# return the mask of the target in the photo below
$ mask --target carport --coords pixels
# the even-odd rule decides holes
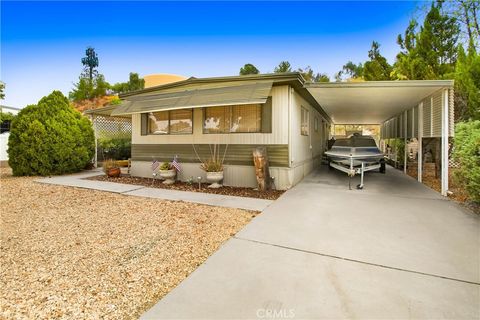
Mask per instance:
[[[403,139],[406,145],[408,140],[416,138],[418,142],[418,160],[417,177],[418,181],[422,182],[423,158],[423,147],[422,140],[426,138],[439,138],[441,142],[440,162],[441,166],[441,193],[446,197],[448,189],[449,137],[453,136],[454,107],[453,98],[453,80],[414,80],[410,81],[379,81],[357,82],[311,83],[306,83],[305,87],[329,115],[335,124],[377,124],[381,126],[380,139]],[[404,172],[407,168],[407,149],[405,146],[404,157]]]

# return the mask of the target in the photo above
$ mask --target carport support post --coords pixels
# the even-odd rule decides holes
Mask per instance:
[[[94,163],[94,167],[97,168],[98,166],[98,161],[97,163],[98,155],[98,148],[97,133],[96,118],[94,114],[92,116],[92,120],[94,132],[95,148]]]
[[[422,183],[423,167],[423,143],[422,139],[423,135],[423,102],[421,102],[418,106],[418,119],[416,119],[418,123],[418,143],[417,162],[418,166],[417,171],[417,180]]]
[[[443,92],[442,115],[442,126],[441,149],[441,193],[443,196],[447,196],[448,186],[448,171],[449,163],[448,154],[449,124],[449,89],[444,89]]]
[[[407,115],[407,110],[405,110],[404,113],[404,122],[403,120],[404,128],[404,174],[408,173],[407,172],[407,154],[408,156],[407,149],[407,130],[408,132],[407,126],[408,122]]]

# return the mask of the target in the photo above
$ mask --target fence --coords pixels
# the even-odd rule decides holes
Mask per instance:
[[[104,160],[107,158],[113,158],[117,160],[130,158],[131,154],[131,143],[132,127],[131,118],[120,117],[116,117],[100,114],[92,114],[93,127],[95,131],[97,149],[96,150],[96,163]]]

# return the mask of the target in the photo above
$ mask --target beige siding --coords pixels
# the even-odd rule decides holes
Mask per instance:
[[[300,181],[313,170],[315,166],[319,165],[324,149],[329,134],[323,130],[323,123],[327,122],[322,117],[319,112],[315,109],[304,99],[292,89],[291,94],[290,121],[290,132],[291,136],[290,141],[290,166],[294,169],[290,174],[290,179],[293,186]],[[304,107],[309,111],[309,136],[301,135],[301,108]],[[318,118],[318,131],[315,131],[315,118]]]
[[[255,173],[253,166],[231,165],[225,165],[224,170],[224,179],[223,184],[227,186],[252,187],[256,187],[257,185]],[[271,175],[274,179],[276,188],[280,190],[285,190],[291,188],[292,184],[289,173],[292,169],[277,167],[270,167],[270,171]],[[186,181],[192,178],[197,181],[197,177],[201,177],[203,182],[205,182],[205,171],[201,170],[198,163],[181,163],[181,171],[178,175],[177,180]],[[151,161],[132,161],[131,175],[136,176],[150,178],[152,178]]]
[[[132,116],[132,144],[210,144],[214,143],[221,144],[288,144],[288,114],[288,86],[277,86],[272,88],[271,92],[272,98],[272,133],[243,133],[221,134],[203,134],[203,112],[201,108],[194,109],[193,120],[193,134],[185,135],[151,135],[141,136],[141,117],[139,113]]]

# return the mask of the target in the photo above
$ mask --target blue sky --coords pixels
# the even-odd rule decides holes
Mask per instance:
[[[100,63],[99,70],[110,83],[126,81],[130,72],[137,72],[141,75],[156,73],[170,73],[199,77],[236,75],[243,64],[252,63],[263,72],[271,72],[280,61],[288,59],[294,68],[310,66],[317,72],[324,72],[332,76],[349,60],[356,62],[365,61],[372,41],[377,40],[381,45],[381,51],[391,63],[399,49],[395,41],[398,34],[404,31],[418,4],[410,1],[300,2],[126,2],[92,2],[60,2],[27,2],[1,1],[1,79],[6,85],[4,104],[20,108],[36,102],[43,96],[56,89],[68,94],[82,70],[81,59],[87,46],[93,46],[98,54]]]

